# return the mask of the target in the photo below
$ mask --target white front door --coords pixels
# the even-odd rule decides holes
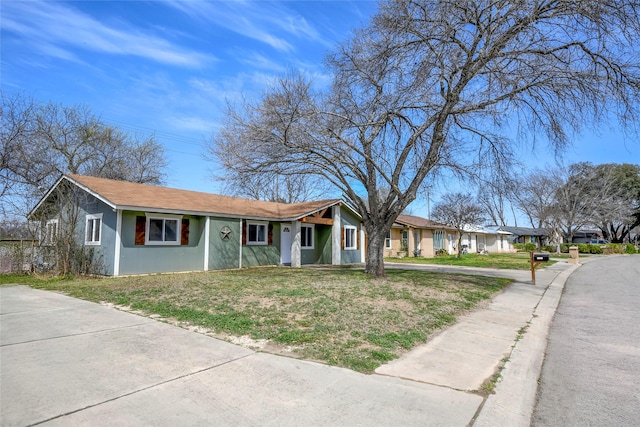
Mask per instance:
[[[291,249],[292,227],[292,223],[282,223],[281,226],[281,264],[291,264]]]

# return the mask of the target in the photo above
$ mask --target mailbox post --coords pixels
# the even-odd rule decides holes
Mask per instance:
[[[534,254],[534,251],[530,251],[530,260],[532,280],[532,284],[534,285],[536,284],[535,277],[535,268],[540,264],[544,262],[548,262],[549,260],[549,254],[545,253],[540,253]]]

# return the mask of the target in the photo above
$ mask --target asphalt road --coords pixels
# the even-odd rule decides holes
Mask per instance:
[[[532,420],[532,426],[637,426],[640,421],[640,255],[601,258],[589,260],[569,278],[552,326],[538,392],[538,400]]]

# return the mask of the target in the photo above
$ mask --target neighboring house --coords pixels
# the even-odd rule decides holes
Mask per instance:
[[[574,232],[572,242],[570,243],[589,243],[593,240],[603,240],[602,232],[599,230],[580,230]]]
[[[401,214],[397,218],[389,232],[385,241],[384,257],[412,256],[420,256],[430,258],[434,257],[438,250],[445,250],[449,253],[453,253],[453,244],[455,240],[456,233],[455,229],[440,223],[429,220],[421,217]]]
[[[544,245],[547,245],[550,239],[549,236],[549,230],[542,228],[513,227],[509,226],[500,226],[496,230],[511,233],[511,238],[510,236],[511,243],[534,243],[539,248]]]
[[[463,228],[461,243],[465,247],[469,253],[474,252],[479,253],[483,252],[494,253],[503,253],[516,252],[510,239],[512,235],[510,232],[491,227],[485,227],[478,225],[465,225]]]
[[[77,175],[63,175],[29,214],[29,219],[41,221],[43,231],[42,244],[52,243],[60,234],[67,210],[58,208],[58,194],[73,192],[78,195],[71,204],[80,212],[75,230],[76,242],[86,248],[96,252],[102,261],[102,273],[109,276],[186,271],[201,271],[271,265],[290,265],[295,268],[307,264],[348,264],[364,262],[364,234],[360,216],[339,199],[288,204],[261,201]]]

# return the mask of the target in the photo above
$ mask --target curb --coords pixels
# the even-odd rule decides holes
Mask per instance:
[[[516,343],[502,373],[502,379],[497,383],[494,394],[489,396],[480,410],[479,414],[473,423],[474,427],[516,426],[529,427],[536,401],[538,385],[546,350],[549,331],[567,279],[581,264],[576,264],[559,273],[546,290],[536,308],[527,330],[522,339]]]

